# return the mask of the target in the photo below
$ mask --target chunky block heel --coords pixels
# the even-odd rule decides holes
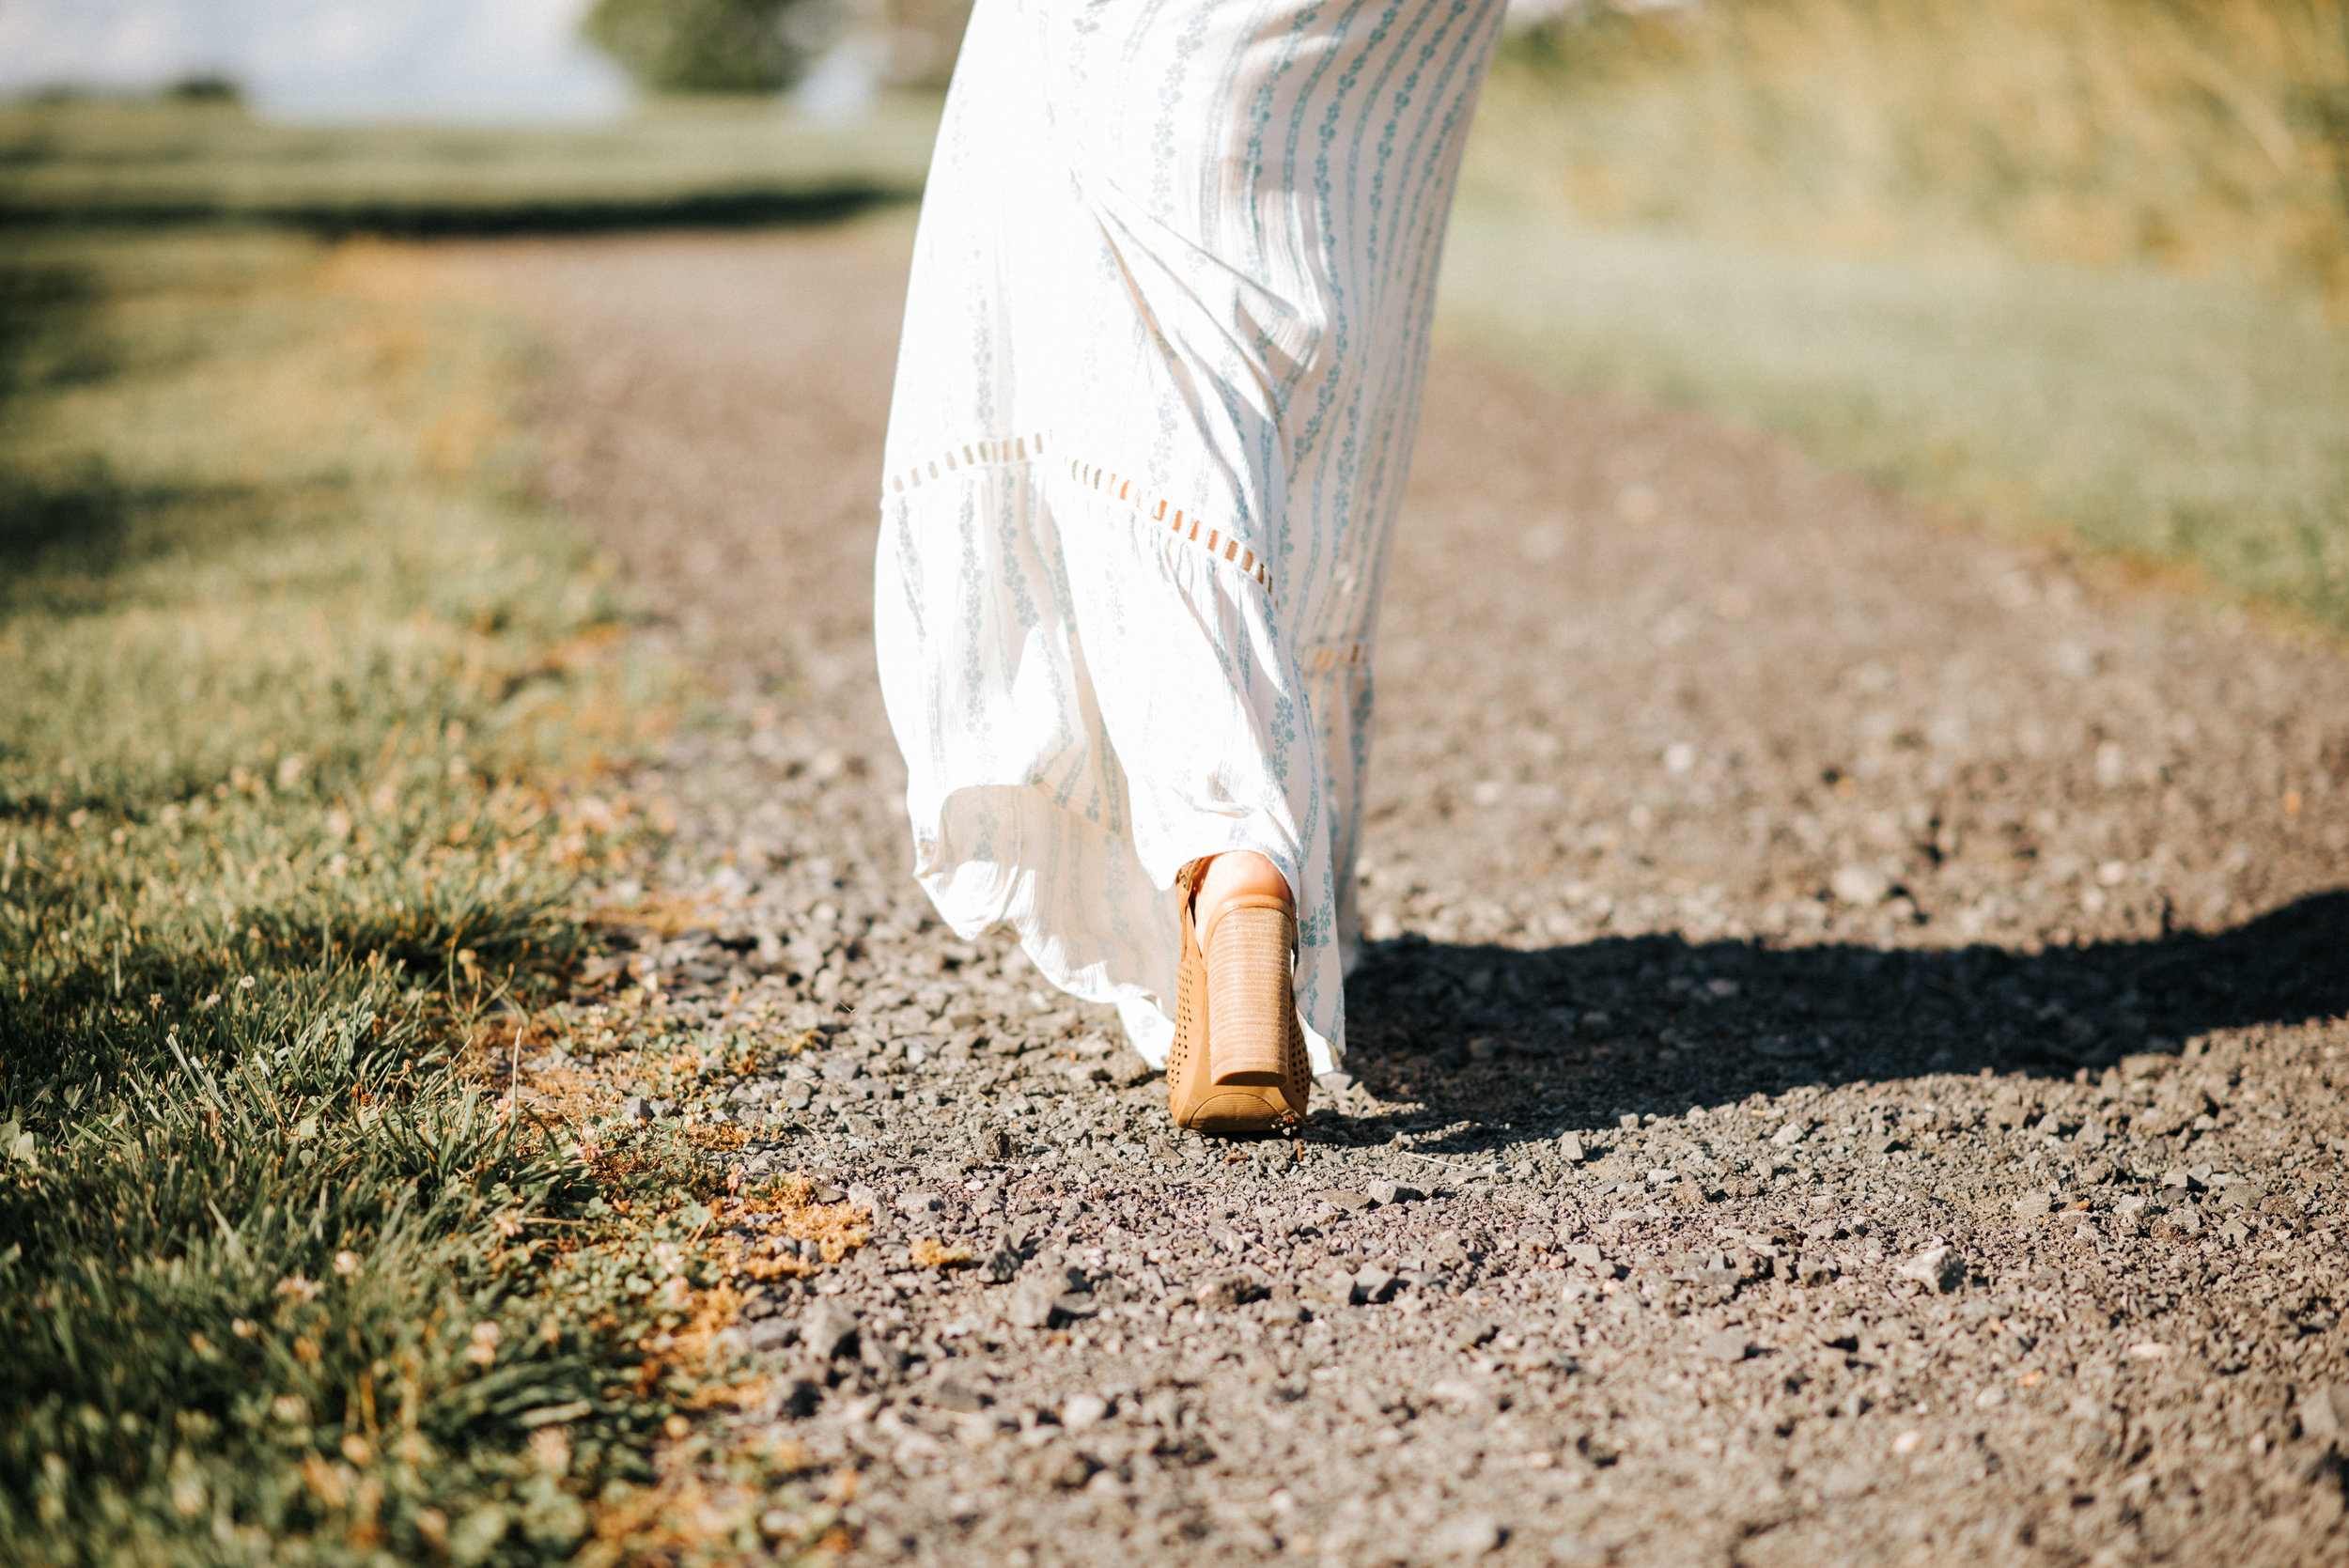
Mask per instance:
[[[1259,895],[1240,897],[1220,913],[1214,925],[1202,932],[1210,1019],[1210,1079],[1215,1085],[1279,1086],[1286,1080],[1288,1033],[1295,1015],[1291,956],[1295,924],[1285,901]]]

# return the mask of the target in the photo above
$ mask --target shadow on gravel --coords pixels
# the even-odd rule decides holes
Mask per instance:
[[[2231,931],[2022,953],[1984,946],[1948,950],[1874,949],[1844,945],[1776,948],[1747,941],[1693,942],[1668,935],[1607,939],[1538,951],[1433,944],[1413,936],[1372,946],[1349,985],[1350,1069],[1383,1098],[1412,1098],[1428,1108],[1408,1117],[1361,1116],[1331,1130],[1346,1141],[1381,1141],[1400,1127],[1470,1120],[1483,1127],[1459,1139],[1461,1148],[1507,1126],[1651,1112],[1665,1114],[1799,1086],[1991,1071],[2064,1075],[2105,1066],[2132,1052],[2177,1050],[2179,1042],[2209,1031],[2349,1014],[2349,890],[2304,898]]]

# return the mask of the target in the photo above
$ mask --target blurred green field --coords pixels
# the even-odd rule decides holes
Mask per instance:
[[[0,225],[256,222],[319,231],[429,236],[822,221],[871,203],[918,195],[938,118],[935,98],[908,94],[883,100],[870,117],[848,127],[817,124],[761,99],[659,101],[611,125],[559,129],[272,125],[252,118],[236,103],[99,101],[0,104]]]
[[[1596,11],[1511,44],[1479,112],[1447,255],[1439,318],[1453,339],[1550,379],[1712,410],[1792,434],[1827,461],[2007,534],[2157,565],[2219,600],[2267,606],[2335,636],[2349,631],[2349,334],[2335,286],[2349,231],[2349,155],[2335,144],[2329,82],[2349,79],[2349,13],[2328,0],[2091,0],[2062,8],[2007,0],[1886,8],[1850,0],[1742,0],[1698,13]]]

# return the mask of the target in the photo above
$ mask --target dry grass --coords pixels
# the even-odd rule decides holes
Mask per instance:
[[[937,1238],[915,1239],[909,1250],[911,1260],[917,1266],[943,1270],[971,1265],[975,1260],[972,1250],[967,1245],[944,1243]]]
[[[2144,260],[2199,273],[2249,275],[2289,287],[2349,287],[2349,8],[2340,0],[1719,0],[1709,4],[1630,11],[1588,6],[1518,38],[1495,80],[1493,103],[1515,128],[1507,163],[1513,177],[1586,222],[1659,224],[1720,238],[1851,254],[1995,252],[2097,267]]]
[[[689,1433],[672,1440],[656,1454],[652,1484],[618,1488],[598,1514],[593,1537],[573,1560],[581,1568],[615,1568],[628,1563],[658,1563],[683,1568],[769,1560],[829,1561],[848,1548],[852,1537],[837,1521],[838,1512],[855,1497],[858,1473],[852,1466],[819,1475],[798,1444],[777,1435],[722,1450]]]
[[[784,1241],[816,1243],[823,1264],[832,1265],[870,1240],[870,1215],[850,1203],[817,1203],[812,1180],[795,1173],[740,1197],[725,1212],[732,1224],[760,1233],[755,1240],[739,1244],[730,1265],[737,1274],[755,1280],[805,1276],[817,1272],[814,1263],[802,1256],[780,1254],[777,1245]]]

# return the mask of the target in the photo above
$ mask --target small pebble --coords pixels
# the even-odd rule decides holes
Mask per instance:
[[[1460,1514],[1442,1519],[1428,1531],[1424,1541],[1431,1555],[1456,1560],[1483,1557],[1497,1549],[1503,1541],[1503,1530],[1491,1515],[1481,1514]]]
[[[1900,1265],[1896,1272],[1896,1278],[1921,1284],[1931,1292],[1945,1294],[1954,1291],[1962,1284],[1965,1277],[1964,1264],[1948,1246],[1937,1246],[1921,1251]]]
[[[941,1381],[928,1396],[927,1403],[938,1408],[963,1414],[976,1414],[986,1409],[992,1402],[991,1396],[956,1378],[950,1377]]]
[[[2306,1390],[2299,1398],[2296,1412],[2303,1436],[2315,1441],[2339,1447],[2349,1447],[2349,1383],[2336,1381],[2318,1385]]]
[[[820,1300],[809,1309],[799,1330],[801,1343],[817,1360],[830,1360],[845,1353],[858,1339],[860,1325],[857,1314],[834,1300]]]

